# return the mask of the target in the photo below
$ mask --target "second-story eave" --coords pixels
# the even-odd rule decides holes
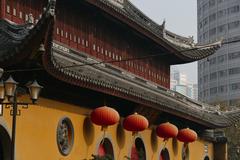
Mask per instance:
[[[124,0],[123,6],[115,5],[108,0],[84,0],[98,8],[127,25],[138,32],[139,34],[143,35],[157,44],[163,48],[171,55],[176,58],[173,59],[175,60],[171,60],[170,65],[187,63],[196,61],[207,57],[215,53],[220,46],[219,41],[215,43],[209,44],[205,47],[206,46],[199,46],[193,42],[192,37],[183,37],[166,30],[165,27],[165,22],[161,25],[159,25],[153,21],[145,15],[138,9],[128,0]]]

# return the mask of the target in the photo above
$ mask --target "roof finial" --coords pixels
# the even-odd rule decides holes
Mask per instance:
[[[189,46],[190,44],[193,48],[195,44],[194,43],[194,36],[189,36],[188,38]]]
[[[165,26],[166,22],[165,17],[162,24],[163,29],[165,29]]]
[[[29,26],[27,27],[30,29],[32,29],[34,26],[34,19],[32,14],[31,13],[28,15],[28,19],[27,22]]]
[[[49,0],[49,12],[53,17],[55,14],[56,0]]]

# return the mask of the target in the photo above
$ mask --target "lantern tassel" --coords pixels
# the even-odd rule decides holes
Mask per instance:
[[[138,132],[137,131],[133,131],[132,134],[133,137],[135,138],[137,136]]]
[[[102,131],[106,132],[108,127],[109,126],[103,126],[101,127],[101,131]]]
[[[163,140],[163,143],[160,150],[161,150],[161,151],[165,149],[168,141],[170,139],[166,138]]]
[[[163,145],[163,149],[165,149],[168,141],[169,139],[168,138],[164,138],[163,143],[164,141]]]
[[[102,126],[101,129],[102,132],[103,130],[103,139],[102,143],[103,145],[106,135],[106,133],[108,126]]]
[[[186,151],[188,144],[186,141],[184,144],[184,150]]]

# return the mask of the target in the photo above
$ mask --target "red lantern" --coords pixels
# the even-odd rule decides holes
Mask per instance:
[[[94,124],[99,125],[103,127],[107,127],[107,126],[116,124],[119,121],[120,117],[118,113],[115,109],[105,106],[97,108],[96,109],[92,111],[91,116],[91,120]]]
[[[147,127],[148,129],[148,126],[149,124],[147,119],[143,116],[136,113],[135,113],[131,115],[130,115],[124,119],[123,124],[123,126],[126,130],[134,132],[137,132],[145,130]]]
[[[196,132],[188,128],[184,129],[183,129],[178,132],[177,139],[182,142],[189,143],[193,142],[197,140],[197,136],[198,137]]]
[[[165,139],[172,138],[176,137],[178,133],[178,128],[174,125],[168,122],[167,123],[163,123],[158,126],[156,130],[158,136]]]

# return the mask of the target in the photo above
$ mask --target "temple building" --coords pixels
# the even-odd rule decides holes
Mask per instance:
[[[170,90],[170,65],[181,64],[196,61],[212,55],[221,45],[221,41],[215,42],[203,46],[195,44],[192,38],[182,37],[167,30],[164,22],[160,25],[151,20],[138,9],[128,0],[83,0],[79,1],[67,0],[1,0],[0,21],[0,66],[3,73],[0,84],[0,160],[47,160],[51,159],[68,160],[98,160],[102,159],[107,160],[173,160],[227,160],[227,139],[222,131],[217,130],[235,124],[240,118],[240,110],[224,112],[219,111],[213,106],[201,103]],[[29,87],[31,99],[25,87]],[[40,98],[37,96],[41,88]]]

